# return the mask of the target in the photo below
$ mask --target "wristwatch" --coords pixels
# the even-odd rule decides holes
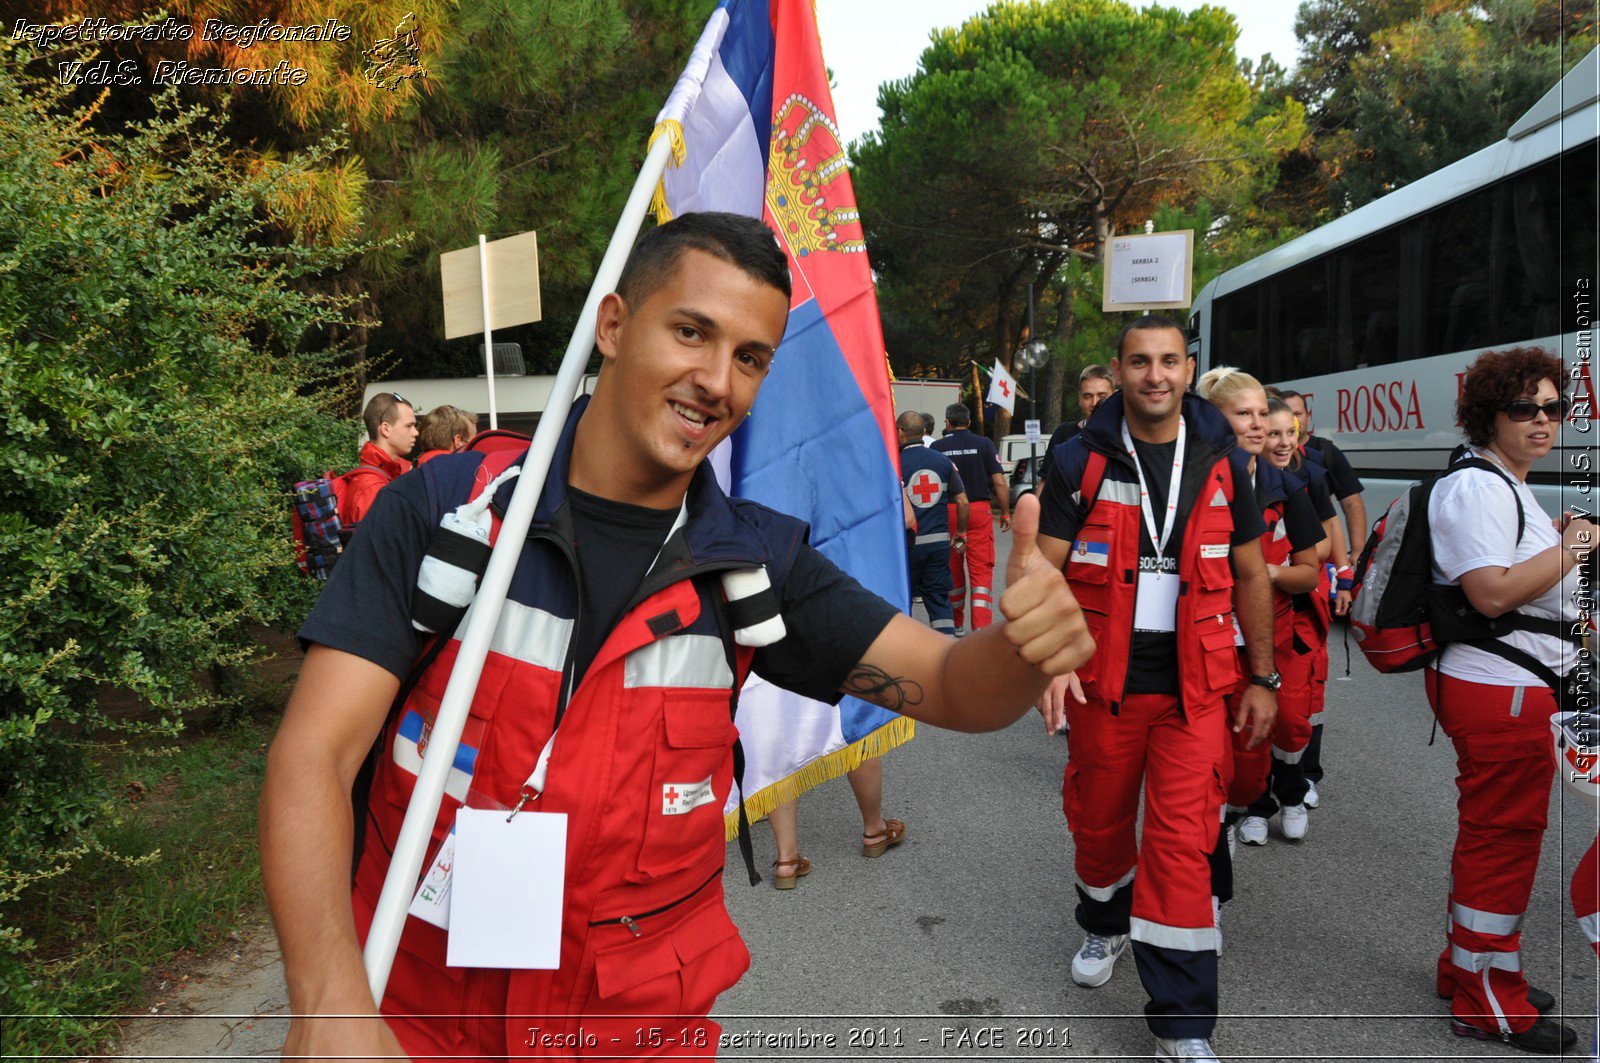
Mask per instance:
[[[1264,676],[1251,676],[1250,683],[1275,692],[1281,688],[1282,680],[1280,673],[1274,671]]]

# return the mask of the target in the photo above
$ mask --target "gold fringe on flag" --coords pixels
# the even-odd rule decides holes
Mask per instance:
[[[880,756],[912,739],[915,731],[915,721],[909,717],[899,716],[857,741],[806,764],[794,773],[753,794],[746,795],[744,804],[750,821],[754,823],[766,817],[779,805],[792,801],[811,788],[853,770],[869,759]],[[731,841],[737,837],[738,813],[736,808],[725,816],[725,838]]]
[[[671,147],[671,167],[676,168],[681,166],[686,158],[686,146],[681,123],[675,119],[665,119],[657,124],[648,141],[647,150],[654,147],[657,140],[663,135],[668,135]],[[663,177],[653,194],[650,210],[656,217],[659,224],[672,220],[673,215],[667,203]]]

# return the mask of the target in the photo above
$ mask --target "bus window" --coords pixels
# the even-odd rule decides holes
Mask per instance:
[[[1562,274],[1560,290],[1563,296],[1563,333],[1573,333],[1593,327],[1596,282],[1600,275],[1600,258],[1595,221],[1600,194],[1597,184],[1597,152],[1600,142],[1592,142],[1566,154],[1561,161],[1562,224],[1560,228]]]
[[[1276,354],[1269,379],[1289,379],[1326,372],[1332,358],[1331,312],[1327,260],[1319,259],[1289,270],[1275,281],[1281,314],[1281,327],[1272,339]]]
[[[1390,364],[1400,359],[1400,299],[1402,288],[1400,276],[1400,241],[1393,232],[1383,232],[1362,240],[1337,253],[1336,262],[1340,300],[1337,315],[1337,331],[1334,362],[1339,370]]]
[[[1537,339],[1556,335],[1560,329],[1560,259],[1557,237],[1560,226],[1560,168],[1556,160],[1517,177],[1505,185],[1507,216],[1505,225],[1497,230],[1497,237],[1504,236],[1504,246],[1496,246],[1496,258],[1503,258],[1503,287],[1499,298],[1501,343]]]
[[[1443,210],[1432,210],[1423,220],[1423,243],[1425,254],[1423,297],[1423,337],[1421,357],[1490,346],[1495,343],[1497,301],[1494,297],[1491,248],[1494,229],[1494,189],[1488,189],[1460,199]]]
[[[1262,362],[1263,346],[1262,295],[1265,285],[1253,285],[1246,289],[1216,301],[1212,327],[1212,334],[1218,355],[1222,360],[1213,364],[1229,364],[1259,375],[1266,372]],[[1275,379],[1268,374],[1261,379]]]

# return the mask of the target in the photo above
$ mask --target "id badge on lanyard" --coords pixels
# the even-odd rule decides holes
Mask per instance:
[[[516,807],[509,809],[474,792],[457,812],[455,824],[442,843],[413,900],[409,913],[447,931],[446,964],[453,967],[558,969],[564,892],[567,814],[527,811],[522,807],[542,793],[554,736],[550,737]]]
[[[1165,518],[1158,535],[1147,480],[1126,422],[1120,426],[1125,448],[1133,462],[1139,481],[1141,515],[1145,530],[1154,548],[1154,571],[1139,571],[1135,603],[1134,630],[1168,632],[1175,630],[1175,618],[1180,580],[1178,573],[1164,572],[1165,552],[1177,520],[1178,499],[1185,456],[1186,424],[1181,415],[1178,422],[1174,459],[1167,488]]]

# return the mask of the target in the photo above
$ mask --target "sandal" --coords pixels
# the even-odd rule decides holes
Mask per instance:
[[[869,835],[864,834],[862,838],[863,857],[874,858],[880,856],[889,849],[900,844],[905,837],[906,825],[901,820],[889,818],[885,820],[885,829],[875,834]]]
[[[781,890],[791,890],[795,888],[798,879],[809,874],[812,868],[811,862],[802,855],[792,860],[776,860],[773,865],[775,869],[773,879],[775,888]],[[795,870],[790,874],[781,874],[781,869],[792,866]]]

